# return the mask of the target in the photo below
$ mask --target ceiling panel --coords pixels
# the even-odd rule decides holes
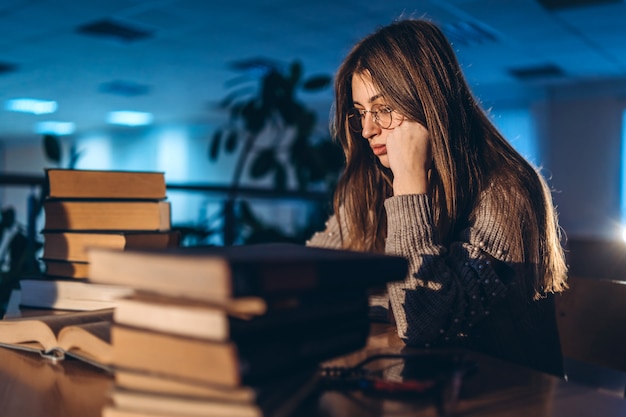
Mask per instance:
[[[227,82],[239,74],[229,67],[234,62],[257,57],[270,59],[285,64],[297,59],[303,62],[306,74],[323,73],[333,74],[347,52],[362,36],[400,16],[427,17],[440,24],[451,35],[466,23],[482,28],[495,38],[478,44],[460,36],[454,40],[454,47],[472,86],[481,91],[497,90],[500,95],[513,97],[559,80],[541,79],[533,83],[521,82],[510,75],[509,69],[555,64],[564,68],[568,82],[586,82],[604,77],[626,80],[626,3],[620,3],[555,11],[546,10],[535,0],[393,0],[374,2],[358,0],[320,0],[316,2],[285,0],[234,0],[215,2],[200,0],[3,0],[0,4],[0,62],[16,63],[17,71],[0,74],[0,102],[16,97],[29,96],[59,100],[59,112],[52,116],[22,115],[0,110],[0,139],[37,138],[32,132],[34,122],[45,119],[76,122],[78,133],[103,128],[106,114],[110,110],[137,110],[154,112],[156,122],[169,123],[196,120],[219,121],[208,106],[225,95]],[[110,19],[152,31],[153,37],[129,43],[77,34],[76,27],[103,19]],[[129,82],[147,86],[147,94],[131,97],[102,92],[101,85],[115,81]],[[306,97],[325,117],[330,107],[331,90]]]

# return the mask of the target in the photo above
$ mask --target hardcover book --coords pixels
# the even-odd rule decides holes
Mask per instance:
[[[338,321],[351,321],[368,316],[368,299],[365,291],[354,291],[343,293],[323,293],[290,297],[265,301],[264,310],[243,310],[242,308],[176,299],[168,297],[148,297],[136,294],[132,297],[117,300],[114,315],[114,322],[121,325],[170,334],[217,341],[253,342],[262,339],[284,337],[285,332],[295,332],[306,327],[307,332],[335,326]]]
[[[21,279],[20,284],[20,305],[25,307],[49,309],[84,311],[89,310],[98,310],[115,307],[119,299],[133,294],[133,290],[127,287],[119,286],[96,284],[71,280],[33,279]]]
[[[68,230],[99,231],[105,230],[128,231],[161,231],[170,230],[171,226],[170,209],[170,203],[166,201],[127,201],[121,200],[117,201],[45,200],[44,205],[45,218],[44,227],[45,231],[60,230],[64,231]]]
[[[209,396],[178,395],[164,392],[159,393],[125,389],[119,386],[115,387],[110,396],[113,404],[103,409],[102,417],[193,417],[218,416],[241,417],[285,417],[292,416],[298,407],[317,386],[319,378],[314,371],[308,371],[295,374],[273,384],[254,389],[250,388],[253,392],[247,399],[236,399],[231,396],[228,389],[213,388]],[[244,388],[231,390],[236,392]]]
[[[212,384],[196,383],[181,379],[164,377],[144,372],[125,369],[116,369],[114,375],[115,386],[126,391],[139,391],[145,393],[190,397],[209,400],[236,402],[249,404],[262,402],[264,398],[276,391],[283,391],[296,383],[302,382],[303,376],[308,379],[317,369],[306,370],[289,375],[274,382],[253,386],[228,387]]]
[[[307,332],[306,328],[296,329],[290,328],[282,338],[258,339],[249,343],[219,342],[133,328],[114,324],[111,330],[113,350],[113,363],[116,369],[126,369],[153,374],[160,377],[181,379],[193,383],[214,384],[231,388],[268,382],[299,370],[307,369],[325,360],[348,353],[363,347],[369,334],[369,321],[366,314],[349,321],[338,321],[335,326],[318,329]]]
[[[51,280],[60,278],[65,279],[86,280],[89,275],[89,263],[82,261],[75,261],[77,262],[52,259],[42,259],[44,266],[44,272]]]
[[[408,269],[408,260],[399,256],[317,248],[293,244],[260,244],[253,245],[222,247],[189,247],[161,250],[137,250],[119,251],[95,247],[89,251],[90,273],[89,280],[94,283],[127,285],[141,291],[170,296],[211,302],[240,297],[260,297],[265,298],[281,295],[347,289],[380,287],[389,282],[404,279]]]
[[[42,258],[50,260],[60,260],[84,262],[88,261],[87,249],[94,246],[125,250],[135,248],[155,249],[179,246],[180,234],[175,231],[160,231],[152,232],[130,231],[96,232],[69,231],[43,231],[44,243]]]
[[[49,190],[48,196],[54,198],[97,198],[120,199],[148,199],[157,200],[166,198],[166,186],[163,172],[88,170],[60,169],[47,169],[45,172]]]

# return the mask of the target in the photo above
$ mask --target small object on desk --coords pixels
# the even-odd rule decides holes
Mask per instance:
[[[379,354],[370,356],[353,367],[325,367],[321,369],[322,381],[322,387],[328,390],[357,390],[371,396],[381,396],[399,399],[405,398],[410,399],[422,398],[434,401],[441,416],[449,416],[458,401],[458,397],[463,378],[475,369],[475,364],[464,357],[461,353],[452,351],[436,352],[426,351],[411,353],[389,354]],[[379,366],[371,367],[372,363]]]

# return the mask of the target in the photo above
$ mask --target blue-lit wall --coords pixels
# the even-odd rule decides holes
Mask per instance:
[[[216,162],[209,159],[209,145],[215,126],[207,124],[174,125],[103,130],[71,137],[60,137],[65,155],[60,167],[67,167],[70,147],[74,145],[81,154],[76,169],[128,170],[141,171],[161,171],[165,173],[166,183],[176,185],[194,184],[199,185],[230,185],[233,176],[236,154],[222,153]],[[203,224],[219,230],[221,219],[215,220],[222,208],[223,196],[208,193],[168,190],[173,225],[197,226]],[[24,142],[9,142],[2,145],[2,169],[3,173],[43,175],[44,168],[57,166],[45,160],[40,137]],[[253,200],[256,215],[267,224],[277,224],[287,234],[293,233],[294,228],[304,225],[309,215],[310,206],[299,201],[271,201]],[[0,187],[0,207],[13,206],[16,210],[19,222],[25,226],[27,219],[27,202],[30,194],[37,193],[38,189],[19,187]],[[250,182],[244,174],[241,185],[258,186],[268,186],[267,182]],[[207,243],[222,243],[220,235],[215,235]],[[43,229],[43,216],[39,216],[37,230]]]
[[[577,86],[565,86],[546,90],[543,95],[516,105],[500,106],[496,103],[490,106],[490,113],[494,122],[517,149],[536,165],[549,180],[564,231],[569,237],[621,239],[623,194],[623,174],[622,157],[623,115],[626,108],[626,87],[623,83],[603,84],[599,85]],[[216,163],[209,162],[208,143],[214,127],[209,125],[172,125],[141,129],[117,130],[106,132],[95,132],[72,139],[83,152],[77,168],[153,170],[165,171],[167,183],[199,182],[228,184],[232,175],[233,158],[225,155]],[[49,163],[44,160],[40,142],[32,141],[27,144],[12,142],[4,144],[2,150],[2,170],[6,173],[21,173],[40,174]],[[171,193],[173,222],[196,222],[207,216],[212,203],[206,195]],[[2,206],[12,205],[17,208],[20,222],[25,220],[25,201],[30,190],[22,188],[2,187],[0,193]],[[271,217],[293,218],[293,212],[273,213]],[[70,139],[64,144],[69,147]]]

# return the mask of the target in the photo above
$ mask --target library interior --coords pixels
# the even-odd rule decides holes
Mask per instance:
[[[0,413],[1,417],[190,417],[213,416],[297,417],[454,416],[626,416],[626,0],[404,0],[232,1],[172,0],[3,0],[0,5]],[[427,192],[402,187],[409,174],[415,187],[423,158]]]

